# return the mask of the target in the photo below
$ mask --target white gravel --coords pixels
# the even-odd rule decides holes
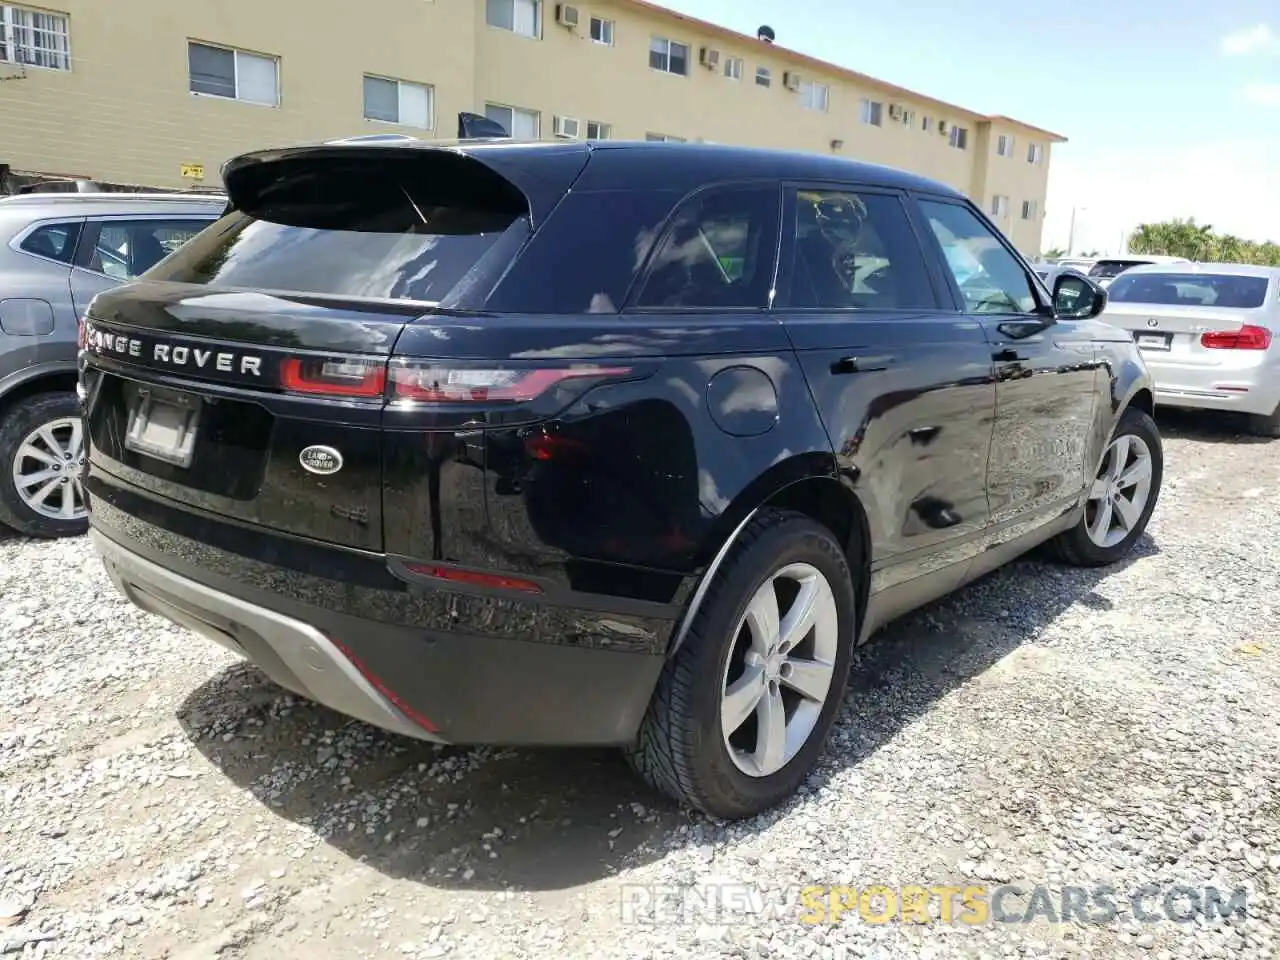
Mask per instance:
[[[681,812],[639,786],[613,752],[448,751],[393,737],[285,695],[219,648],[134,609],[115,593],[85,541],[30,542],[0,533],[0,954],[19,956],[167,958],[544,957],[1273,957],[1280,946],[1280,443],[1252,443],[1211,418],[1161,417],[1168,434],[1165,490],[1142,555],[1124,567],[1094,574],[1024,561],[888,629],[862,654],[832,749],[804,795],[775,814],[731,827]],[[1112,922],[872,924],[851,911],[840,924],[802,923],[799,886],[977,884],[1116,889],[1122,912]],[[1247,892],[1245,915],[1141,923],[1126,903],[1128,892],[1151,885],[1153,911],[1171,885]]]

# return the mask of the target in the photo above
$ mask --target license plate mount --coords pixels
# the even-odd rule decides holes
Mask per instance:
[[[1139,349],[1157,351],[1169,351],[1171,347],[1172,334],[1165,332],[1134,332],[1134,339]]]
[[[183,468],[189,468],[193,459],[202,406],[201,399],[188,394],[148,387],[140,387],[133,391],[128,404],[128,415],[124,446],[128,449],[148,457]]]

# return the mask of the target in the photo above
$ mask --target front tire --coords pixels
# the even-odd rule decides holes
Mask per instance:
[[[0,522],[30,537],[51,538],[80,535],[86,532],[88,523],[81,477],[85,455],[81,406],[75,394],[58,392],[39,394],[22,399],[9,408],[0,419]]]
[[[732,820],[757,814],[792,796],[816,764],[844,695],[856,630],[856,598],[849,566],[842,548],[828,529],[799,513],[769,509],[743,530],[696,614],[683,644],[665,666],[636,740],[626,753],[632,766],[656,789],[709,815]]]
[[[1059,559],[1074,566],[1095,567],[1114,563],[1129,555],[1144,532],[1158,500],[1163,475],[1163,448],[1158,428],[1151,416],[1132,406],[1124,412],[1118,422],[1089,493],[1084,514],[1076,526],[1055,538],[1052,545]]]

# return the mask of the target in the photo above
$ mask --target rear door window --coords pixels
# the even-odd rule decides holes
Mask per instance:
[[[29,253],[62,263],[70,264],[74,256],[77,242],[82,226],[82,220],[45,224],[34,230],[26,236],[20,245],[21,249]]]
[[[799,308],[894,310],[899,309],[936,309],[938,305],[922,249],[898,195],[848,189],[802,189],[795,192],[795,216],[789,306]]]
[[[87,269],[121,282],[136,279],[164,258],[181,247],[211,223],[211,219],[174,218],[170,219],[106,220],[89,222],[85,243],[77,261]]]
[[[725,186],[703,191],[686,201],[675,215],[653,255],[634,305],[643,308],[709,308],[746,309],[767,307],[775,272],[781,192],[779,185],[760,186]]]

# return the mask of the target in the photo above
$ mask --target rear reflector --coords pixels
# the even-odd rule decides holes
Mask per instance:
[[[361,675],[398,710],[414,723],[431,733],[439,733],[439,728],[431,720],[416,711],[401,698],[379,677],[371,672],[358,656],[345,645],[329,634],[329,638]]]
[[[573,379],[618,377],[631,373],[630,367],[608,367],[592,365],[559,368],[509,369],[456,368],[402,363],[391,368],[391,379],[395,398],[426,402],[526,402],[536,398],[562,382]]]
[[[330,396],[374,398],[383,396],[386,383],[386,361],[357,358],[288,358],[282,361],[280,371],[282,387],[292,392]]]
[[[1211,349],[1267,350],[1271,344],[1272,334],[1269,329],[1253,325],[1245,325],[1234,331],[1206,332],[1200,338],[1201,346]]]
[[[528,593],[541,593],[542,589],[538,584],[527,580],[499,575],[420,564],[405,564],[405,568],[411,572],[426,577],[461,584],[511,590]]]

